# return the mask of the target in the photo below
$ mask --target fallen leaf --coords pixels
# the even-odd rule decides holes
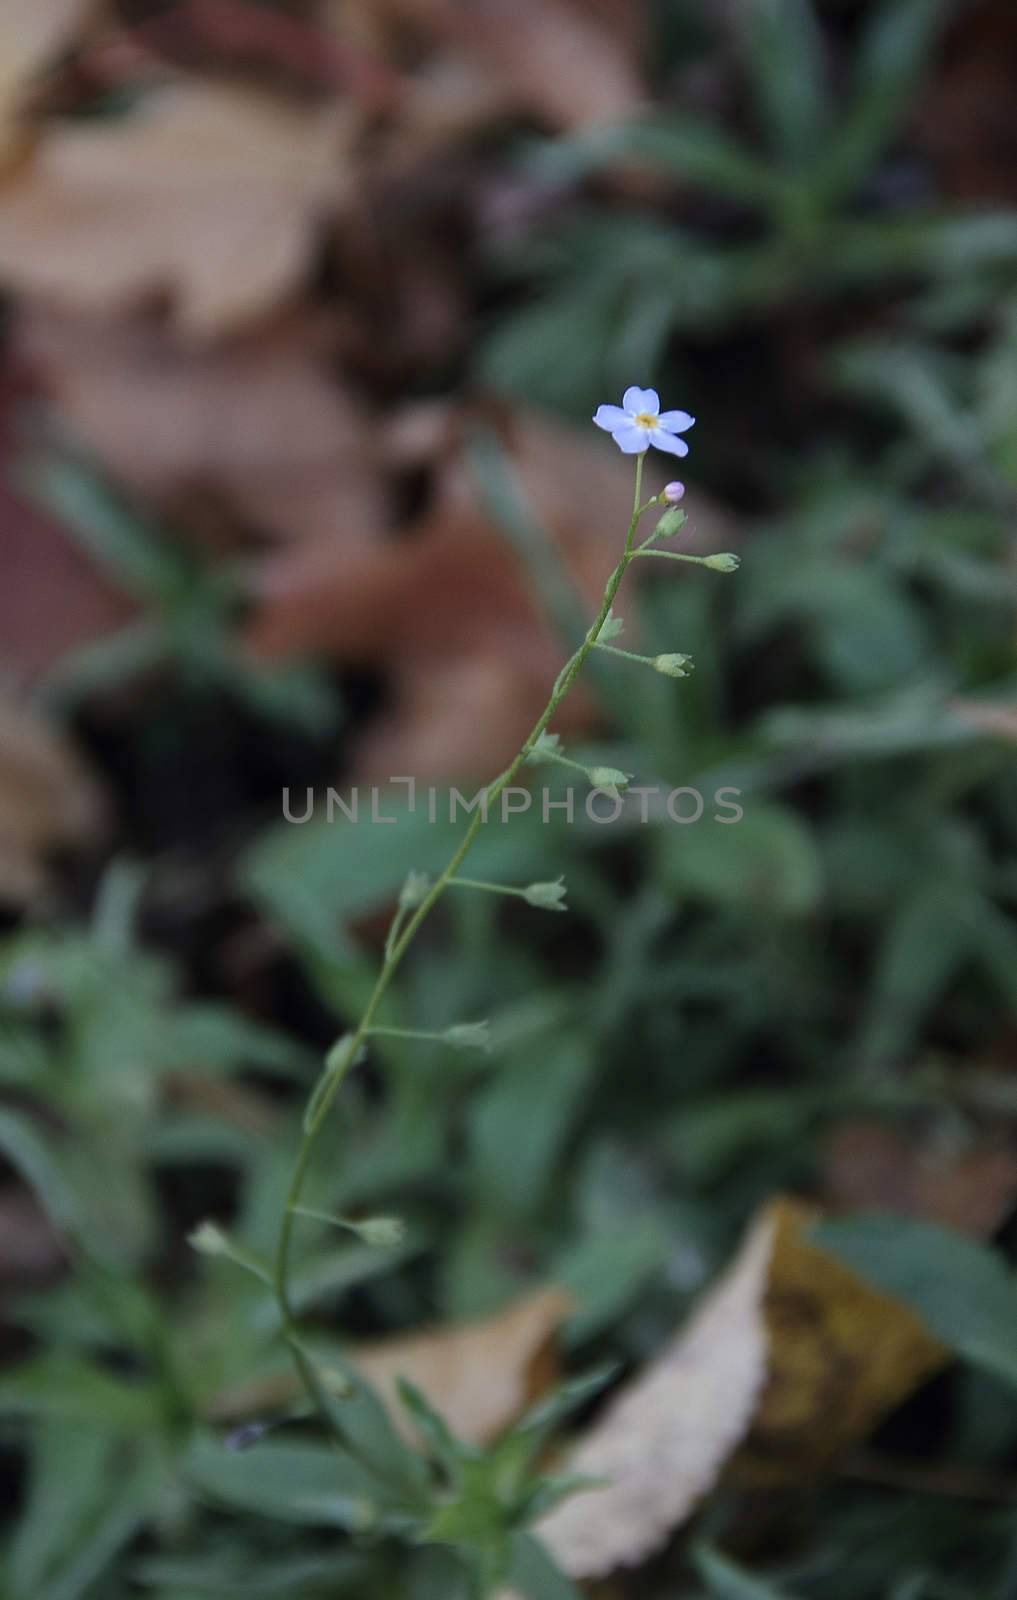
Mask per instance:
[[[872,1210],[928,1219],[978,1238],[991,1236],[1010,1213],[1017,1195],[1017,1156],[1001,1146],[981,1144],[963,1151],[912,1138],[881,1123],[858,1121],[840,1125],[828,1139],[824,1165],[824,1198],[829,1209],[844,1211]]]
[[[907,1307],[872,1288],[806,1238],[818,1210],[781,1196],[760,1212],[733,1262],[672,1343],[624,1388],[560,1462],[557,1470],[605,1481],[603,1486],[579,1493],[558,1506],[534,1530],[562,1570],[573,1579],[593,1579],[646,1560],[682,1524],[725,1469],[753,1483],[811,1476],[845,1447],[863,1438],[881,1418],[948,1360],[948,1353]]]
[[[534,1531],[565,1573],[574,1578],[602,1578],[617,1567],[637,1565],[659,1548],[710,1488],[748,1428],[767,1372],[767,1334],[761,1310],[775,1237],[775,1221],[766,1212],[752,1225],[740,1250],[720,1281],[705,1295],[680,1335],[620,1392],[564,1461],[561,1470],[605,1480],[604,1485],[568,1498],[537,1525]]]
[[[755,1481],[801,1480],[821,1470],[850,1445],[865,1438],[881,1420],[949,1359],[948,1353],[906,1306],[873,1288],[809,1240],[808,1231],[822,1213],[800,1202],[783,1198],[771,1207],[776,1233],[764,1310],[771,1355],[769,1374],[745,1444],[734,1466],[737,1472]]]
[[[452,55],[455,66],[442,68],[446,74],[469,63],[486,73],[491,83],[492,107],[514,105],[516,111],[536,115],[553,127],[571,128],[628,117],[646,95],[637,66],[646,35],[640,8],[620,7],[607,0],[476,0],[467,7],[454,0],[350,0],[336,12],[333,0],[324,13],[342,35],[349,31],[375,48],[397,49],[401,38],[409,31],[419,45],[424,40]]]
[[[338,158],[352,136],[348,112],[295,107],[250,91],[178,81],[148,94],[127,118],[51,126],[32,157],[0,192],[0,278],[12,287],[79,309],[102,311],[136,304],[155,295],[171,295],[180,325],[190,334],[207,337],[243,325],[279,305],[300,285],[308,266],[317,225],[340,204],[350,181]]]
[[[0,900],[16,904],[27,902],[45,887],[45,861],[50,851],[87,842],[98,829],[104,813],[98,788],[71,749],[23,708],[0,699]]]
[[[424,1393],[459,1438],[475,1444],[485,1443],[509,1426],[519,1413],[554,1382],[554,1344],[557,1331],[573,1306],[569,1296],[557,1288],[546,1288],[513,1303],[494,1316],[480,1321],[391,1338],[353,1351],[352,1361],[389,1404],[395,1421],[410,1439],[415,1434],[398,1399],[397,1380],[406,1377]]]
[[[0,168],[24,150],[27,130],[20,118],[25,93],[35,77],[74,37],[93,8],[93,0],[4,0],[0,21]]]
[[[379,462],[367,416],[325,367],[322,334],[298,319],[206,348],[186,344],[154,318],[112,319],[55,311],[32,299],[18,307],[13,332],[15,348],[71,430],[123,484],[172,515],[187,508],[194,493],[220,496],[248,528],[273,539],[342,544],[375,535],[383,521],[383,498]]]

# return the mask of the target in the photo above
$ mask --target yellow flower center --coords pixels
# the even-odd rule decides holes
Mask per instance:
[[[659,423],[659,419],[658,415],[647,412],[642,412],[636,415],[635,421],[638,426],[649,429],[656,428]]]

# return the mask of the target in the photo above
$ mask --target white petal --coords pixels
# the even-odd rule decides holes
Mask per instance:
[[[663,452],[682,457],[688,454],[688,445],[683,439],[665,431],[661,428],[655,428],[649,432],[649,439],[655,447]]]
[[[613,432],[614,441],[625,454],[637,454],[645,452],[649,448],[650,438],[650,430],[628,423]]]
[[[622,404],[625,410],[633,415],[646,412],[655,416],[659,411],[660,405],[658,393],[651,389],[643,389],[636,387],[631,387],[625,391]]]
[[[678,410],[674,410],[660,414],[659,421],[661,427],[671,433],[680,433],[686,431],[694,425],[695,418],[686,412]]]
[[[618,406],[601,405],[593,418],[594,423],[600,428],[610,432],[630,424],[630,416]]]

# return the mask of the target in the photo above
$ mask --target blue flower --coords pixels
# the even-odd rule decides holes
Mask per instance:
[[[640,454],[652,447],[683,458],[688,452],[688,444],[677,436],[692,427],[695,419],[685,411],[660,412],[660,401],[656,390],[630,387],[623,396],[622,407],[601,405],[593,419],[596,425],[611,434],[619,448],[626,454]]]

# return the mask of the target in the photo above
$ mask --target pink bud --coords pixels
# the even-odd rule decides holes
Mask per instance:
[[[668,504],[675,505],[682,499],[685,493],[685,485],[679,481],[674,481],[667,484],[662,492],[661,498]]]

